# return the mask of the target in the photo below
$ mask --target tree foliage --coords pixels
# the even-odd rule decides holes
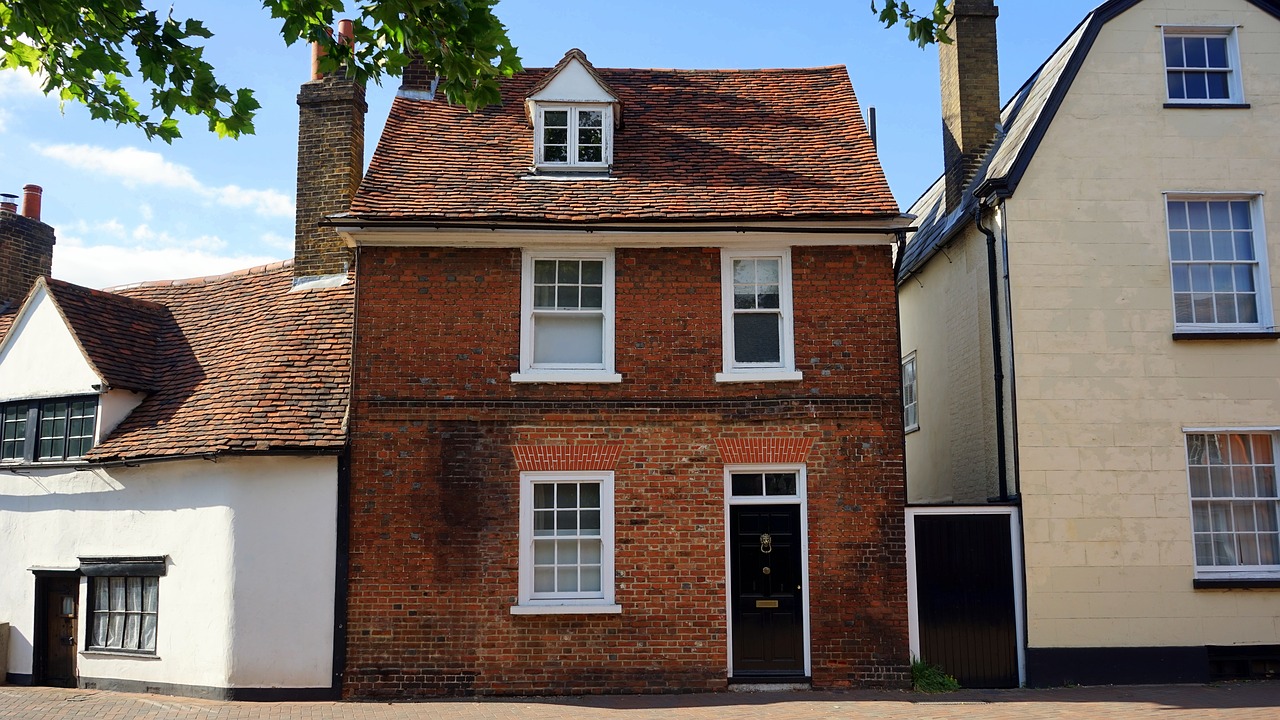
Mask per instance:
[[[171,142],[179,136],[178,116],[205,117],[211,131],[230,138],[253,132],[253,117],[260,105],[249,88],[231,89],[219,80],[201,45],[213,34],[197,19],[178,19],[144,7],[142,0],[99,0],[89,3],[67,0],[0,0],[0,68],[24,69],[42,78],[45,93],[86,105],[92,117],[139,128],[149,137]],[[280,25],[285,44],[316,40],[328,50],[321,69],[329,73],[344,63],[359,82],[400,75],[411,60],[418,57],[442,77],[441,88],[450,100],[474,108],[498,100],[498,79],[521,69],[519,60],[504,27],[491,11],[497,0],[380,0],[363,3],[349,13],[354,22],[354,44],[340,44],[330,31],[338,15],[344,13],[343,0],[262,0],[262,5]],[[150,108],[145,110],[128,88],[139,86],[150,93]]]
[[[887,27],[891,27],[901,21],[907,30],[909,40],[916,42],[922,48],[934,42],[951,43],[951,38],[946,34],[945,29],[950,13],[947,7],[947,0],[936,0],[931,11],[920,12],[910,7],[906,0],[883,0],[883,9],[878,9],[879,2],[872,0],[871,5],[872,13],[879,13],[879,19]]]

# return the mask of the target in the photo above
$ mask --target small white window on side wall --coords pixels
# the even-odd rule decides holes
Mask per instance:
[[[528,471],[520,474],[520,531],[518,604],[511,609],[513,614],[576,614],[621,612],[614,599],[614,474],[609,471]]]
[[[902,361],[902,382],[904,429],[908,433],[919,429],[916,353],[912,352]]]
[[[612,251],[554,252],[524,251],[522,261],[522,294],[520,371],[512,375],[513,382],[620,382],[621,377],[614,372],[614,265]]]
[[[790,249],[757,251],[721,249],[723,357],[722,372],[716,374],[716,382],[795,381],[803,378],[795,367]]]
[[[1167,99],[1170,104],[1243,104],[1243,96],[1237,35],[1234,27],[1196,27],[1164,26],[1163,31],[1163,46],[1166,71]]]

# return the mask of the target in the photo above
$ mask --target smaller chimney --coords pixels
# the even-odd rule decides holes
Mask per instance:
[[[947,213],[959,207],[965,186],[969,183],[996,135],[996,126],[1000,119],[1000,99],[996,33],[998,10],[993,0],[952,0],[950,19],[945,29],[954,43],[938,45],[940,70]]]
[[[41,217],[41,208],[42,190],[41,186],[32,184],[24,185],[23,192],[21,215],[36,221],[40,221]]]
[[[39,277],[51,275],[53,247],[55,243],[54,229],[39,220],[41,187],[27,184],[24,188],[22,212],[18,214],[17,194],[0,194],[0,309],[20,302]]]
[[[367,109],[364,86],[353,81],[343,69],[327,75],[319,73],[319,45],[313,45],[312,80],[303,84],[298,95],[299,119],[294,270],[295,279],[347,273],[351,253],[333,228],[319,226],[326,216],[346,212],[362,178],[364,157],[364,122]],[[344,19],[338,26],[339,42],[352,43],[353,23]]]

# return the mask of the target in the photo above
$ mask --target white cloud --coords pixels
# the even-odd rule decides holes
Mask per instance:
[[[9,99],[19,97],[35,98],[44,96],[43,86],[45,77],[38,75],[34,75],[24,70],[15,69],[0,71],[0,98]]]
[[[159,153],[132,147],[112,149],[88,145],[59,144],[34,147],[38,153],[76,168],[119,180],[129,187],[153,186],[190,191],[212,203],[229,208],[250,208],[259,215],[274,217],[290,217],[295,213],[292,200],[275,189],[246,189],[236,185],[212,186],[200,182],[189,168],[168,161]]]
[[[161,247],[136,245],[125,242],[105,244],[87,244],[83,238],[72,235],[60,236],[53,269],[53,276],[77,284],[97,288],[110,287],[152,280],[174,279],[215,275],[277,261],[281,257],[255,254],[224,254],[208,246],[208,238],[199,238]]]
[[[285,237],[276,233],[271,232],[267,232],[260,235],[259,242],[265,247],[274,250],[292,254],[294,247],[294,239]]]

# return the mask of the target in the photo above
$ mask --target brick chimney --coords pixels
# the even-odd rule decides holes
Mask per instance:
[[[362,178],[364,155],[364,123],[367,106],[364,87],[348,77],[343,69],[328,75],[321,75],[318,68],[319,48],[313,44],[312,79],[302,85],[297,100],[300,110],[298,145],[294,276],[298,278],[346,273],[350,262],[350,251],[332,229],[319,227],[318,223],[326,216],[347,211]],[[339,26],[339,41],[350,42],[352,35],[351,20],[342,20]]]
[[[971,180],[986,151],[994,140],[1000,116],[1000,100],[996,32],[998,11],[993,0],[954,0],[951,6],[952,14],[946,29],[954,43],[937,45],[939,49],[947,212],[959,206],[965,185]]]
[[[40,201],[42,189],[36,185],[25,185],[21,212],[17,210],[16,196],[8,194],[0,196],[0,308],[18,303],[25,297],[37,278],[50,276],[55,235],[53,228],[40,221]]]

